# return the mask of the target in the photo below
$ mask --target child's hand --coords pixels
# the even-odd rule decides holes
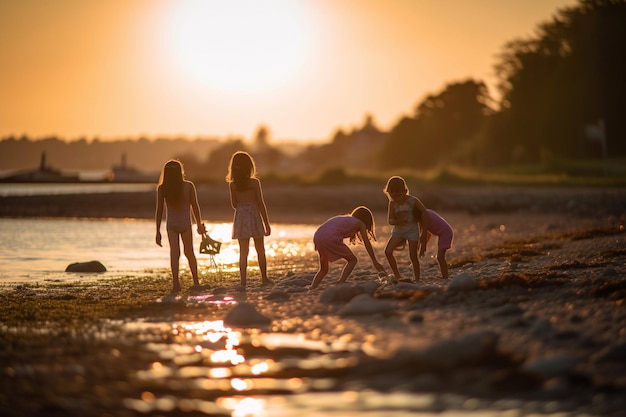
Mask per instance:
[[[155,241],[158,246],[162,246],[161,241],[162,240],[160,231],[157,231],[156,234]]]
[[[265,236],[270,236],[271,232],[271,228],[270,225],[267,225],[265,228]]]
[[[206,229],[204,224],[203,223],[199,223],[201,224],[198,224],[197,229],[198,234],[202,235],[206,233]]]

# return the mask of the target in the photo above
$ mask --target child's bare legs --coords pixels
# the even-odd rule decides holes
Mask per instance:
[[[341,276],[338,282],[341,283],[345,282],[355,267],[357,263],[357,258],[355,255],[351,255],[353,256],[343,258],[347,260],[347,264],[343,268]]]
[[[238,239],[240,250],[240,256],[239,263],[241,282],[241,286],[245,287],[247,280],[247,261],[249,253],[249,239]]]
[[[262,284],[267,284],[271,283],[267,276],[267,263],[265,250],[264,245],[264,236],[259,238],[254,238],[254,243],[262,279]]]
[[[179,292],[181,288],[179,278],[179,263],[180,253],[179,238],[179,234],[173,231],[171,233],[168,229],[168,238],[170,249],[170,262],[172,274],[173,292]]]
[[[314,278],[310,287],[310,289],[314,289],[318,287],[322,280],[327,274],[329,270],[329,263],[328,259],[327,259],[320,254],[319,257],[319,265],[320,263],[319,269]]]
[[[420,278],[420,266],[418,252],[419,245],[419,241],[415,241],[409,240],[409,254],[413,269],[414,277],[414,281],[418,281]]]
[[[198,273],[197,262],[194,251],[193,246],[193,241],[192,232],[193,231],[189,230],[181,234],[183,245],[185,257],[187,258],[192,276],[194,285],[199,285]]]
[[[446,260],[446,253],[447,249],[438,249],[437,258],[442,276],[443,279],[448,279],[448,268]]]
[[[394,251],[396,247],[400,245],[405,239],[398,237],[392,237],[388,241],[385,250],[385,254],[389,263],[391,269],[396,279],[400,279],[402,278],[399,272],[396,260],[394,255]]]

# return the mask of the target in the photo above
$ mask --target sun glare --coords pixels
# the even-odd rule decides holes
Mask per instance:
[[[309,45],[305,14],[297,2],[286,0],[259,1],[255,0],[190,0],[178,3],[170,16],[169,44],[173,52],[175,65],[199,82],[221,90],[247,92],[273,88],[293,76],[304,63]]]

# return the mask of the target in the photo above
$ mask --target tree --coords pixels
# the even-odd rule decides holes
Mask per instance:
[[[445,161],[454,150],[460,147],[463,143],[473,139],[483,128],[486,118],[492,113],[488,91],[484,83],[472,80],[448,84],[441,93],[434,95],[429,95],[416,107],[415,118],[406,117],[400,120],[390,133],[388,140],[381,153],[381,165],[386,168],[398,167],[415,168],[428,168]]]
[[[626,0],[580,0],[579,5],[560,10],[550,21],[538,25],[536,37],[524,40],[519,39],[509,42],[505,45],[495,69],[499,80],[499,89],[502,97],[501,109],[496,126],[490,133],[490,141],[494,148],[499,149],[508,161],[512,160],[511,150],[531,161],[539,161],[546,155],[577,157],[588,155],[590,144],[584,136],[584,126],[602,119],[606,122],[610,153],[623,156],[626,152],[625,142],[617,140],[626,136],[626,125],[622,117],[626,104],[624,93],[626,89],[626,29]]]

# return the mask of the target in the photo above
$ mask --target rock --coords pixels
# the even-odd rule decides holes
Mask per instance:
[[[392,288],[396,291],[409,290],[417,290],[421,288],[418,284],[410,282],[399,282]]]
[[[423,362],[429,366],[439,369],[450,369],[461,365],[488,362],[495,356],[495,352],[499,339],[499,335],[490,331],[482,331],[474,333],[469,333],[462,336],[441,341],[430,346],[423,350],[420,355]]]
[[[626,342],[621,342],[621,343],[614,345],[606,347],[598,352],[592,356],[592,360],[594,363],[615,362],[626,362]]]
[[[361,283],[357,285],[357,289],[358,288],[362,289],[364,293],[371,295],[373,295],[376,291],[379,288],[380,284],[374,281],[366,281],[368,282]]]
[[[479,286],[478,280],[473,276],[466,272],[464,272],[452,278],[448,285],[447,289],[451,291],[465,291],[477,289]]]
[[[365,293],[363,289],[359,287],[347,285],[338,285],[336,286],[332,286],[325,289],[320,296],[320,301],[324,303],[343,303],[347,302],[351,300],[355,297],[359,295]]]
[[[515,304],[508,304],[500,307],[496,309],[493,313],[494,316],[505,316],[518,315],[522,315],[524,314],[524,310],[517,305]]]
[[[424,316],[420,313],[415,312],[411,312],[407,317],[407,321],[410,323],[422,323],[424,320]]]
[[[287,300],[290,298],[290,294],[286,292],[278,290],[275,290],[271,292],[265,297],[266,300],[275,301],[282,301]]]
[[[70,264],[66,267],[65,272],[106,272],[107,270],[105,266],[98,261],[94,260],[87,262],[78,262]]]
[[[530,328],[530,333],[535,336],[543,338],[547,338],[551,336],[554,332],[553,326],[548,319],[543,318],[535,321]]]
[[[610,268],[605,268],[602,272],[599,278],[602,280],[607,280],[613,278],[620,276],[619,275],[618,271],[614,268],[608,267]]]
[[[545,379],[549,379],[564,375],[570,374],[577,362],[577,359],[569,355],[558,355],[550,357],[541,358],[525,363],[522,367],[523,370],[530,373],[538,375]]]
[[[206,284],[204,285],[193,285],[189,288],[189,292],[195,294],[205,292],[211,290],[212,287],[210,285]]]
[[[224,319],[225,324],[238,327],[254,327],[257,325],[265,325],[270,324],[272,320],[266,316],[258,312],[254,306],[254,305],[247,303],[240,303],[227,313]]]
[[[429,373],[423,373],[425,374],[420,374],[413,378],[410,382],[410,388],[415,391],[436,391],[442,387],[442,381],[437,375]]]
[[[286,286],[305,287],[310,285],[313,279],[314,275],[312,274],[294,274],[292,273],[284,278],[279,282],[281,286]]]
[[[395,306],[393,302],[388,300],[377,300],[367,294],[362,294],[355,297],[345,306],[339,311],[339,315],[343,317],[348,316],[382,314],[389,314],[395,310]]]

